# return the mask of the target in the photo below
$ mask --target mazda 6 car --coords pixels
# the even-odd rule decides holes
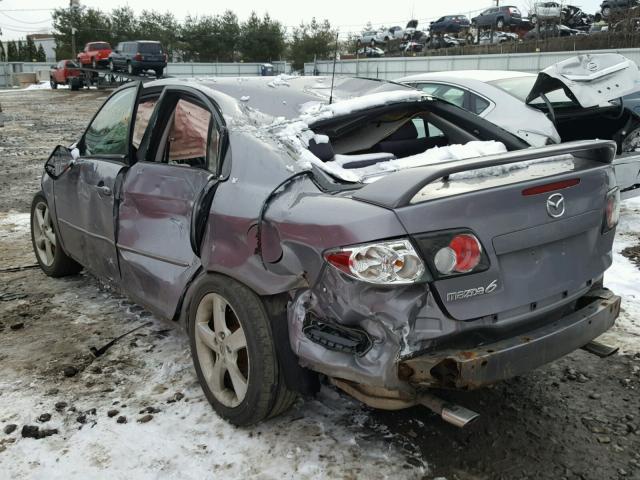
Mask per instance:
[[[160,317],[186,326],[195,370],[205,395],[219,415],[236,425],[249,425],[284,412],[299,394],[312,395],[325,380],[373,407],[394,409],[424,404],[455,425],[464,425],[477,414],[433,396],[432,387],[469,390],[526,372],[584,346],[614,325],[621,299],[603,286],[603,273],[610,265],[620,197],[611,165],[616,144],[597,139],[531,149],[522,139],[455,105],[399,84],[362,79],[307,77],[256,78],[172,79],[122,86],[105,101],[75,145],[57,147],[46,162],[41,187],[32,202],[32,240],[37,261],[46,275],[58,277],[87,269]]]

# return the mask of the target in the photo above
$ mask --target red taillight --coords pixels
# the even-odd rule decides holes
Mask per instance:
[[[459,234],[452,238],[448,245],[437,251],[434,258],[434,264],[439,273],[446,275],[453,273],[468,273],[478,266],[482,257],[482,248],[478,239],[472,234]]]
[[[609,191],[606,197],[605,212],[605,216],[603,228],[603,232],[609,231],[615,227],[618,223],[619,219],[620,207],[620,192],[619,188],[616,188],[610,191]]]
[[[134,60],[139,61],[143,60],[142,59],[142,55],[140,53],[136,53],[135,57],[134,55]]]
[[[527,188],[522,191],[522,195],[526,196],[542,194],[557,190],[563,189],[575,186],[580,183],[580,178],[575,178],[562,181],[540,185],[533,187]]]

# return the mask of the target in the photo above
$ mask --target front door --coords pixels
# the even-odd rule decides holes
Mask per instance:
[[[122,284],[129,295],[162,317],[171,318],[188,283],[200,267],[198,236],[194,233],[199,223],[193,218],[200,211],[206,220],[209,211],[212,194],[218,175],[220,148],[221,117],[210,100],[199,92],[186,87],[166,87],[159,101],[141,144],[138,160],[128,171],[124,181],[118,219],[118,248],[122,273]]]
[[[83,266],[96,275],[112,281],[118,281],[120,277],[115,246],[115,235],[114,200],[117,188],[130,154],[131,119],[135,116],[135,108],[139,86],[133,85],[116,92],[108,99],[94,118],[77,147],[78,155],[72,168],[54,182],[55,207],[60,231],[66,252],[80,262]]]

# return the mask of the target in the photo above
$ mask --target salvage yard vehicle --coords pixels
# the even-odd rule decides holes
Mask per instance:
[[[637,83],[638,69],[635,63],[618,54],[597,54],[574,57],[546,68],[537,75],[523,72],[490,70],[462,71],[419,74],[401,78],[397,82],[413,86],[425,92],[449,101],[496,124],[534,146],[584,139],[603,138],[616,141],[618,155],[614,163],[619,184],[625,198],[640,194],[640,94]]]
[[[52,66],[50,72],[50,84],[52,89],[57,89],[58,85],[67,85],[73,90],[78,90],[84,86],[84,80],[78,64],[72,60],[60,60],[57,64]]]
[[[493,7],[483,11],[477,16],[471,19],[471,23],[474,27],[481,28],[495,28],[498,30],[502,30],[505,28],[517,27],[523,23],[523,20],[519,9],[514,6],[499,6],[497,7]]]
[[[89,65],[93,68],[96,69],[101,66],[107,66],[109,63],[109,57],[112,51],[110,44],[106,42],[90,42],[85,45],[84,50],[77,55],[78,64],[82,67]]]
[[[529,19],[531,23],[535,25],[540,20],[544,21],[555,20],[560,21],[562,12],[562,4],[555,2],[538,2],[534,4],[533,12],[530,15]]]
[[[114,50],[110,53],[108,62],[109,68],[112,72],[119,71],[125,71],[130,75],[134,75],[153,70],[157,78],[161,78],[167,65],[168,57],[159,41],[146,41],[131,41],[119,43]]]
[[[431,23],[429,29],[431,35],[442,33],[461,33],[470,27],[469,19],[463,15],[451,15],[442,17]]]
[[[320,375],[370,406],[395,409],[424,404],[455,425],[464,426],[478,414],[434,397],[429,388],[476,388],[524,373],[585,345],[614,325],[621,299],[603,286],[603,274],[613,261],[611,252],[619,210],[619,194],[611,164],[616,147],[612,141],[584,141],[533,148],[514,135],[454,105],[397,83],[340,77],[329,94],[330,78],[296,77],[277,87],[268,77],[185,80],[171,79],[124,85],[108,98],[75,145],[56,148],[45,164],[41,190],[32,200],[32,243],[38,263],[47,276],[58,277],[85,269],[111,283],[161,318],[177,320],[186,326],[196,373],[206,396],[219,415],[236,425],[248,425],[285,412],[298,393],[311,394],[318,390]]]

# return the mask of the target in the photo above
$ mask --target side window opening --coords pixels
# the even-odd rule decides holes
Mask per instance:
[[[167,129],[155,160],[172,165],[206,169],[212,172],[217,172],[220,134],[210,111],[197,103],[188,99],[180,98],[177,103],[167,123]]]

